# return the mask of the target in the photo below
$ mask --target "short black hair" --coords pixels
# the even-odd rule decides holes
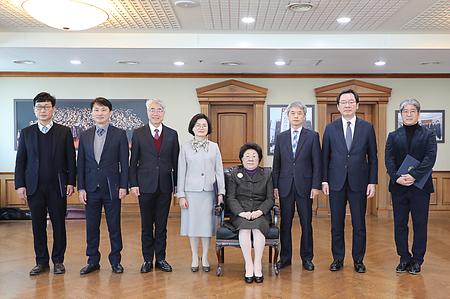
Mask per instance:
[[[349,94],[350,93],[354,95],[356,102],[357,103],[359,103],[359,96],[357,92],[352,89],[346,89],[342,91],[337,95],[336,100],[337,105],[339,105],[340,99],[341,96],[345,94]]]
[[[189,124],[188,128],[188,132],[192,135],[195,136],[195,134],[193,131],[193,129],[196,123],[199,119],[205,119],[207,122],[208,126],[208,130],[207,135],[211,134],[212,130],[212,128],[211,123],[209,119],[206,115],[202,113],[197,113],[199,114],[194,115],[190,121]]]
[[[262,148],[257,144],[255,143],[245,143],[245,144],[241,146],[239,153],[239,158],[242,164],[242,159],[244,155],[245,152],[250,149],[254,150],[257,152],[259,160],[260,163],[261,161],[263,156],[262,152]]]
[[[56,102],[56,101],[55,97],[54,97],[47,92],[39,92],[41,93],[37,94],[33,100],[33,106],[36,106],[36,103],[43,102],[50,102],[53,108],[55,106]]]
[[[109,111],[112,111],[112,103],[110,101],[103,97],[97,97],[92,101],[90,105],[90,107],[91,111],[94,105],[95,104],[99,104],[97,105],[105,106],[109,108]]]

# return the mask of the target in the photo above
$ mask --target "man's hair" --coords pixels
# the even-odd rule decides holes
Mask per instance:
[[[337,95],[336,100],[337,105],[339,105],[340,99],[341,96],[345,94],[349,94],[349,93],[353,94],[357,104],[358,102],[359,104],[359,96],[357,92],[352,89],[346,89],[342,91]]]
[[[90,109],[92,110],[95,103],[96,104],[101,106],[105,106],[109,108],[109,111],[112,111],[112,103],[110,101],[103,97],[97,97],[92,101],[90,105]]]
[[[56,103],[56,99],[53,96],[46,92],[42,92],[38,94],[37,94],[33,100],[33,106],[36,106],[36,103],[46,102],[50,102],[52,106],[53,107],[54,107]]]

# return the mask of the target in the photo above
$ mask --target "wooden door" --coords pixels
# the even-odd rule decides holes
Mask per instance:
[[[234,105],[223,105],[217,104],[210,106],[211,125],[213,129],[210,137],[212,141],[217,142],[221,151],[224,167],[228,167],[240,164],[239,155],[239,148],[245,143],[254,140],[254,116],[253,105],[242,105],[238,104]]]

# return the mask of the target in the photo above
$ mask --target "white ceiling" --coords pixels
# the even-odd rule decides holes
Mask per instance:
[[[193,8],[182,8],[174,5],[175,0],[100,0],[94,1],[109,13],[108,21],[95,28],[79,33],[60,31],[39,23],[29,16],[21,7],[22,0],[0,0],[0,72],[145,72],[188,73],[419,73],[450,73],[450,0],[305,0],[314,6],[311,11],[304,13],[295,13],[285,9],[290,0],[198,0],[198,6]],[[255,24],[246,25],[239,20],[244,16],[253,16],[256,20]],[[345,25],[338,24],[335,19],[343,16],[351,17],[352,21]],[[220,65],[224,61],[239,61],[241,66],[229,67]],[[32,60],[37,63],[30,65],[14,64],[12,60]],[[139,61],[138,65],[120,65],[117,60],[128,60]],[[285,59],[289,64],[281,68],[274,65],[274,60]],[[380,58],[388,63],[382,67],[376,67],[373,63]],[[80,65],[72,65],[67,62],[72,59],[79,59],[84,62]],[[172,64],[177,59],[185,62],[185,66],[177,67]],[[422,65],[426,62],[440,62]]]

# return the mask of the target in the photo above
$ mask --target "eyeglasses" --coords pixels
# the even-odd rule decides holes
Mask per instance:
[[[160,114],[164,112],[164,109],[162,108],[152,108],[147,110],[151,113],[155,113]]]
[[[208,128],[208,125],[206,124],[202,124],[196,123],[195,126],[197,128]]]
[[[415,110],[402,110],[402,111],[401,113],[406,115],[410,114],[414,114],[418,113],[418,111],[414,109]]]
[[[33,108],[38,111],[47,110],[49,110],[53,107],[50,105],[37,105]]]
[[[339,104],[343,106],[349,105],[351,106],[355,104],[356,102],[355,100],[351,100],[349,101],[340,101]]]

